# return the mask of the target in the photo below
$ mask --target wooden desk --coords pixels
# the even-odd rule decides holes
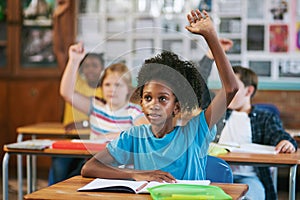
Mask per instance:
[[[94,179],[88,178],[83,178],[80,176],[76,176],[69,179],[46,188],[37,191],[28,195],[24,196],[24,200],[35,200],[39,199],[50,200],[50,199],[61,200],[69,199],[76,200],[91,200],[98,199],[105,200],[136,199],[134,200],[146,199],[150,200],[152,199],[149,194],[133,194],[123,193],[101,192],[77,192],[78,188],[82,187]],[[211,185],[215,185],[220,187],[229,195],[234,199],[238,199],[244,195],[248,189],[248,186],[245,184],[216,184],[212,183]]]
[[[297,167],[300,163],[300,152],[299,149],[296,153],[288,154],[280,153],[282,154],[264,154],[242,153],[233,153],[233,152],[226,154],[217,156],[231,164],[242,165],[263,166],[272,167],[270,166],[279,167],[288,167],[290,168],[289,183],[289,199],[291,200],[295,200],[296,191],[296,173]]]
[[[54,137],[59,138],[74,137],[79,138],[77,137],[84,139],[89,138],[90,129],[81,129],[69,131],[66,131],[63,124],[59,122],[42,122],[44,123],[40,123],[28,125],[20,127],[19,126],[16,130],[18,134],[17,138],[17,142],[22,142],[24,138],[25,135],[31,136],[32,139],[36,139],[38,137]],[[18,188],[22,188],[23,177],[22,164],[22,156],[18,154],[17,159],[17,166]],[[36,182],[36,158],[33,156],[31,159],[33,170],[32,169],[32,174],[28,174],[28,170],[27,173],[27,177],[33,177],[33,184],[32,186],[35,190]],[[23,200],[23,191],[19,189],[19,200]],[[30,193],[30,187],[28,187],[28,191],[26,192]],[[27,181],[28,183],[28,178]]]
[[[2,165],[3,172],[2,170],[3,186],[3,200],[8,200],[8,184],[9,176],[8,178],[9,163],[10,155],[15,155],[19,156],[26,155],[27,157],[27,191],[28,194],[34,191],[36,190],[33,186],[33,178],[35,178],[31,175],[33,168],[32,156],[46,156],[67,157],[71,157],[88,158],[92,157],[95,153],[98,153],[95,151],[79,150],[66,150],[50,149],[50,148],[42,150],[17,149],[8,149],[5,145],[3,148],[5,154],[3,158]],[[21,199],[23,199],[23,194],[22,190],[23,186],[21,180],[21,188],[19,184],[18,191],[18,195],[20,200],[20,193],[22,195]]]
[[[218,156],[231,164],[262,166],[290,167],[289,193],[289,199],[295,200],[296,174],[297,165],[300,164],[300,151],[292,154],[278,154],[274,155],[266,154],[260,154],[238,153],[230,153],[223,155]],[[8,149],[4,147],[5,154],[3,160],[3,193],[4,197],[8,195],[8,180],[6,181],[8,173],[8,165],[9,155],[11,154],[34,155],[55,156],[84,157],[88,158],[92,156],[95,152],[91,152],[79,150],[64,150],[46,149],[42,151],[24,150],[14,150]],[[31,162],[29,158],[27,161],[29,170],[30,172]],[[27,185],[30,187],[31,182]],[[5,200],[7,198],[2,198]]]
[[[89,137],[90,129],[79,129],[70,131],[66,131],[63,124],[58,122],[45,122],[41,123],[33,124],[25,126],[19,127],[18,126],[17,131],[18,135],[17,142],[21,142],[23,140],[23,136],[25,135],[29,135],[32,137],[36,137],[40,136],[45,137],[45,136],[49,137],[64,137],[68,136],[79,137],[84,137],[85,139]],[[36,138],[31,138],[34,139]]]

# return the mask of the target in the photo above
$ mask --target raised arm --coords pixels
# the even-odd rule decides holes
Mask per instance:
[[[216,63],[220,78],[223,86],[206,110],[205,115],[207,122],[210,128],[218,121],[226,110],[228,106],[238,90],[238,84],[231,66],[220,43],[210,17],[206,11],[201,12],[198,10],[196,10],[187,15],[187,18],[190,24],[189,26],[185,26],[187,30],[195,34],[202,35],[205,39],[211,51]]]
[[[88,113],[90,108],[90,101],[89,97],[87,97],[75,91],[75,85],[76,81],[77,73],[80,63],[84,57],[85,53],[82,42],[69,47],[69,58],[65,71],[64,71],[60,85],[60,93],[64,100],[70,103],[72,106],[85,113]]]
[[[231,39],[223,38],[219,38],[219,42],[220,42],[222,48],[225,52],[231,49],[233,45],[233,41]],[[212,52],[209,48],[207,52],[206,51],[206,56],[211,59],[214,59]]]
[[[213,61],[214,63],[214,58],[212,53],[210,49],[208,49],[206,53],[199,62],[199,66],[197,66],[197,68],[201,75],[207,84],[207,82],[209,77],[211,73],[212,67]],[[222,48],[225,52],[231,49],[233,45],[233,41],[229,39],[225,38],[220,38],[219,40],[222,47]]]

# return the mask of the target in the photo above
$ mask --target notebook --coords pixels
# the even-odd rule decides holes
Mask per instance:
[[[277,154],[276,149],[275,151],[275,146],[265,145],[253,143],[237,144],[227,144],[211,143],[209,149],[212,150],[215,148],[223,148],[231,152],[246,153],[250,153],[267,154]]]
[[[167,184],[184,184],[203,185],[208,185],[210,184],[210,180],[177,180],[177,183],[162,183],[153,181],[149,182],[145,181],[138,181],[124,180],[108,179],[104,179],[96,178],[91,182],[83,187],[79,188],[78,191],[97,191],[114,192],[135,193],[149,193],[148,188],[151,188],[155,186]]]
[[[8,144],[5,146],[9,149],[23,149],[38,150],[42,150],[51,146],[54,141],[50,140],[42,139],[36,139],[34,140],[28,140],[16,143]]]

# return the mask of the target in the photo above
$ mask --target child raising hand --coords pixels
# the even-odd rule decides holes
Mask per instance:
[[[152,58],[146,60],[142,66],[138,76],[138,85],[142,110],[150,124],[132,127],[128,130],[121,133],[119,138],[115,139],[107,145],[106,149],[101,151],[88,161],[83,167],[81,172],[84,177],[92,177],[141,180],[165,182],[174,182],[178,179],[185,180],[199,180],[206,179],[205,171],[207,154],[209,143],[215,138],[215,124],[223,114],[239,88],[236,79],[229,63],[221,46],[209,15],[205,11],[201,12],[198,10],[191,12],[187,17],[190,25],[185,28],[195,34],[202,35],[206,40],[215,58],[223,87],[207,108],[195,116],[184,126],[176,126],[173,118],[181,112],[189,112],[200,108],[205,83],[201,76],[193,64],[187,61],[181,60],[176,54],[169,52],[164,52]],[[113,162],[119,165],[133,165],[133,169],[122,169],[111,166]]]

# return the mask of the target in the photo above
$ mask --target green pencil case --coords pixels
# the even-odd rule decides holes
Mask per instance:
[[[183,184],[163,184],[165,185],[160,185],[149,188],[147,189],[150,193],[153,200],[192,200],[197,199],[201,200],[205,199],[206,200],[214,200],[218,199],[219,200],[232,200],[232,197],[225,193],[221,188],[217,186],[207,185]]]

